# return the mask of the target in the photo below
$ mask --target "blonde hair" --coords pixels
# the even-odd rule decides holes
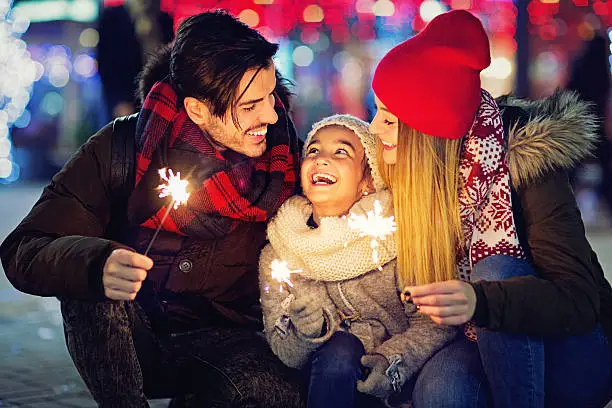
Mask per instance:
[[[461,186],[459,168],[461,143],[462,139],[452,140],[429,136],[411,128],[400,122],[398,132],[397,160],[395,165],[388,165],[380,161],[382,177],[390,188],[393,194],[396,221],[398,227],[396,235],[400,285],[423,284],[456,278],[457,272],[456,261],[459,244],[462,240],[462,230],[458,204],[459,191]]]

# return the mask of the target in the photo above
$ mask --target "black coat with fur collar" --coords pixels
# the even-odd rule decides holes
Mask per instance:
[[[494,330],[544,335],[575,335],[590,332],[600,322],[610,340],[612,336],[612,290],[594,253],[586,238],[584,226],[566,172],[570,168],[590,154],[597,139],[596,129],[597,123],[586,104],[578,100],[575,94],[568,92],[558,92],[548,98],[533,102],[506,97],[498,99],[508,137],[508,164],[513,185],[513,203],[515,219],[520,239],[539,275],[519,277],[497,282],[473,282],[477,297],[477,307],[474,319],[477,325]]]

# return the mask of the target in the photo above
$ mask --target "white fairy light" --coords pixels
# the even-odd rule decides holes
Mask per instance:
[[[0,95],[4,97],[0,99],[0,143],[4,146],[12,146],[9,138],[10,134],[9,130],[24,112],[30,99],[32,84],[38,79],[36,73],[38,68],[28,52],[26,43],[19,38],[27,29],[29,25],[29,19],[11,8],[11,0],[0,0]],[[15,181],[16,177],[13,173],[16,167],[12,160],[12,153],[3,149],[1,157],[3,166],[0,170],[0,179],[5,179],[5,182]]]
[[[382,207],[379,201],[375,199],[374,204],[374,209],[367,211],[365,215],[358,215],[352,212],[348,218],[348,223],[349,227],[358,230],[360,237],[371,237],[370,245],[372,249],[372,259],[375,264],[379,264],[379,256],[378,249],[380,245],[379,241],[383,241],[396,230],[396,223],[393,216],[384,217]]]

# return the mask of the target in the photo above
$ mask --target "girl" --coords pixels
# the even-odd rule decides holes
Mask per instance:
[[[265,333],[274,353],[288,366],[305,369],[309,374],[308,407],[353,407],[358,399],[356,390],[378,397],[391,404],[396,393],[430,356],[454,336],[455,330],[434,323],[426,316],[418,314],[414,305],[405,309],[398,295],[399,284],[395,258],[395,247],[393,236],[380,243],[378,263],[373,259],[371,239],[350,228],[345,216],[350,213],[361,214],[374,208],[375,200],[380,203],[383,217],[393,214],[391,198],[378,171],[376,140],[368,131],[366,123],[350,115],[336,115],[316,123],[306,139],[301,170],[301,181],[305,197],[295,196],[286,202],[268,226],[269,245],[263,250],[260,261],[260,281]],[[286,262],[286,267],[297,272],[290,276],[290,284],[279,290],[279,283],[272,278],[271,271],[280,262]],[[369,372],[362,379],[362,364]]]
[[[549,101],[536,105],[509,100],[503,105],[510,141],[505,138],[503,120],[496,101],[480,87],[480,72],[490,64],[489,43],[480,21],[466,11],[452,11],[436,17],[421,33],[392,49],[377,66],[372,83],[378,111],[369,128],[383,141],[382,172],[392,191],[398,224],[397,243],[400,280],[406,283],[406,297],[439,324],[465,325],[466,336],[461,336],[432,357],[418,374],[413,392],[414,408],[488,406],[491,390],[495,407],[601,407],[608,394],[612,377],[607,340],[597,323],[599,310],[610,304],[610,288],[584,236],[584,230],[564,170],[590,151],[595,123],[586,106],[571,95],[554,95]],[[531,267],[526,260],[532,261],[539,274]]]

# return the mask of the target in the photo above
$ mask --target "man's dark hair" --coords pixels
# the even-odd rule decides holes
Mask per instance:
[[[278,45],[271,43],[255,30],[242,23],[225,11],[215,11],[202,13],[185,19],[178,28],[170,58],[170,77],[180,98],[193,97],[208,103],[212,114],[218,117],[223,117],[228,109],[234,105],[241,96],[238,92],[240,81],[247,70],[268,68],[272,63],[272,58],[278,49]]]

